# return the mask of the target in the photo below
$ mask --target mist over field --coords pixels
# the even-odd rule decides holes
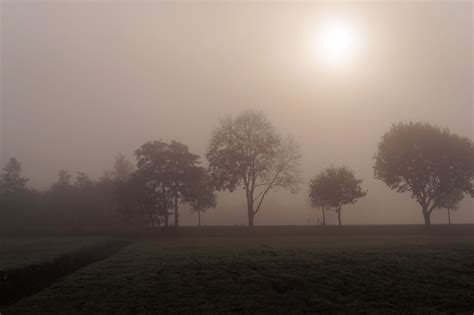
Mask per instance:
[[[320,212],[310,207],[308,196],[308,181],[323,169],[332,166],[348,165],[363,180],[362,185],[368,192],[367,196],[344,208],[344,224],[422,224],[423,220],[418,205],[408,192],[401,194],[391,190],[381,181],[374,179],[373,168],[377,144],[394,122],[428,122],[473,139],[473,7],[472,2],[403,2],[359,4],[244,2],[157,2],[133,1],[125,2],[91,1],[45,2],[1,1],[0,163],[2,167],[13,155],[21,162],[30,187],[47,190],[56,179],[59,170],[81,171],[96,179],[112,168],[115,157],[120,151],[135,163],[134,150],[149,140],[180,141],[201,157],[203,166],[212,131],[223,117],[237,114],[250,108],[261,110],[282,134],[291,133],[300,145],[302,177],[299,193],[295,195],[282,191],[270,192],[256,219],[256,225],[304,225],[315,224]],[[356,61],[344,67],[333,68],[317,63],[307,42],[318,20],[335,12],[357,25],[364,43]],[[244,190],[239,189],[232,193],[218,193],[217,208],[208,211],[202,218],[204,225],[224,225],[247,224]],[[451,214],[453,223],[474,223],[474,205],[472,197],[465,197],[457,211]],[[181,225],[196,225],[196,217],[183,207],[181,214]],[[446,211],[434,210],[432,223],[446,223]],[[328,224],[337,224],[336,214],[327,213]]]

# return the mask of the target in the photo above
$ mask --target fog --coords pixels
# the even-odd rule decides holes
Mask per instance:
[[[420,207],[409,193],[400,194],[390,190],[383,182],[374,179],[372,167],[378,141],[394,122],[423,121],[449,128],[452,132],[473,138],[473,6],[471,2],[402,2],[337,4],[301,2],[230,2],[88,1],[1,1],[1,73],[0,159],[2,167],[12,155],[18,158],[31,187],[48,190],[60,169],[85,172],[95,179],[112,167],[114,157],[119,151],[134,161],[133,151],[148,140],[179,141],[189,146],[191,151],[204,156],[212,130],[221,118],[251,108],[262,110],[281,132],[292,134],[301,146],[303,178],[299,194],[272,191],[256,218],[256,224],[309,224],[314,224],[320,212],[309,207],[307,181],[326,166],[348,165],[361,177],[368,195],[355,204],[343,209],[343,224],[376,224],[423,223]],[[310,39],[320,20],[333,15],[351,22],[360,32],[363,44],[359,53],[346,66],[334,67],[319,63],[310,48]],[[217,208],[209,211],[201,218],[204,225],[247,224],[244,191],[239,191],[219,194]],[[466,197],[459,210],[452,214],[453,223],[474,223],[474,199]],[[197,218],[183,208],[181,217],[182,225],[195,225]],[[433,216],[433,223],[446,222],[446,211],[436,210]],[[336,224],[336,214],[328,214],[327,223]]]

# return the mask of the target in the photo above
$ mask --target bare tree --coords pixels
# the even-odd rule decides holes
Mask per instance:
[[[228,117],[220,121],[220,125],[214,130],[206,156],[209,162],[210,172],[217,189],[232,191],[241,186],[245,192],[247,204],[248,223],[250,228],[254,226],[254,217],[258,213],[265,198],[270,190],[278,188],[286,189],[292,192],[297,192],[299,181],[299,149],[293,138],[289,136],[283,139],[263,113],[253,110],[248,110],[235,117]]]

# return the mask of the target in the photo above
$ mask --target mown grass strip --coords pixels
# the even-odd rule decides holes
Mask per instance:
[[[51,261],[31,265],[16,269],[0,271],[0,307],[10,305],[22,298],[33,294],[49,286],[59,278],[72,273],[85,266],[92,263],[106,258],[114,254],[128,243],[124,241],[114,240],[116,241],[108,241],[76,250],[58,257]]]

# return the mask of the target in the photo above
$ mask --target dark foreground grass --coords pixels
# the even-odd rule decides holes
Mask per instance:
[[[28,313],[189,313],[236,313],[367,312],[410,312],[453,312],[471,314],[474,310],[474,239],[470,236],[393,236],[375,235],[368,236],[307,235],[291,237],[262,236],[235,238],[174,238],[141,240],[123,249],[113,256],[79,270],[37,294],[21,300],[3,313]]]
[[[85,247],[91,246],[97,243],[110,239],[106,237],[21,237],[0,237],[0,271],[15,269],[54,260],[64,254]]]
[[[120,240],[103,240],[92,245],[68,252],[54,259],[19,268],[0,271],[0,311],[7,306],[26,296],[36,293],[46,288],[59,278],[72,273],[80,268],[99,260],[103,259],[115,253],[127,243]]]

